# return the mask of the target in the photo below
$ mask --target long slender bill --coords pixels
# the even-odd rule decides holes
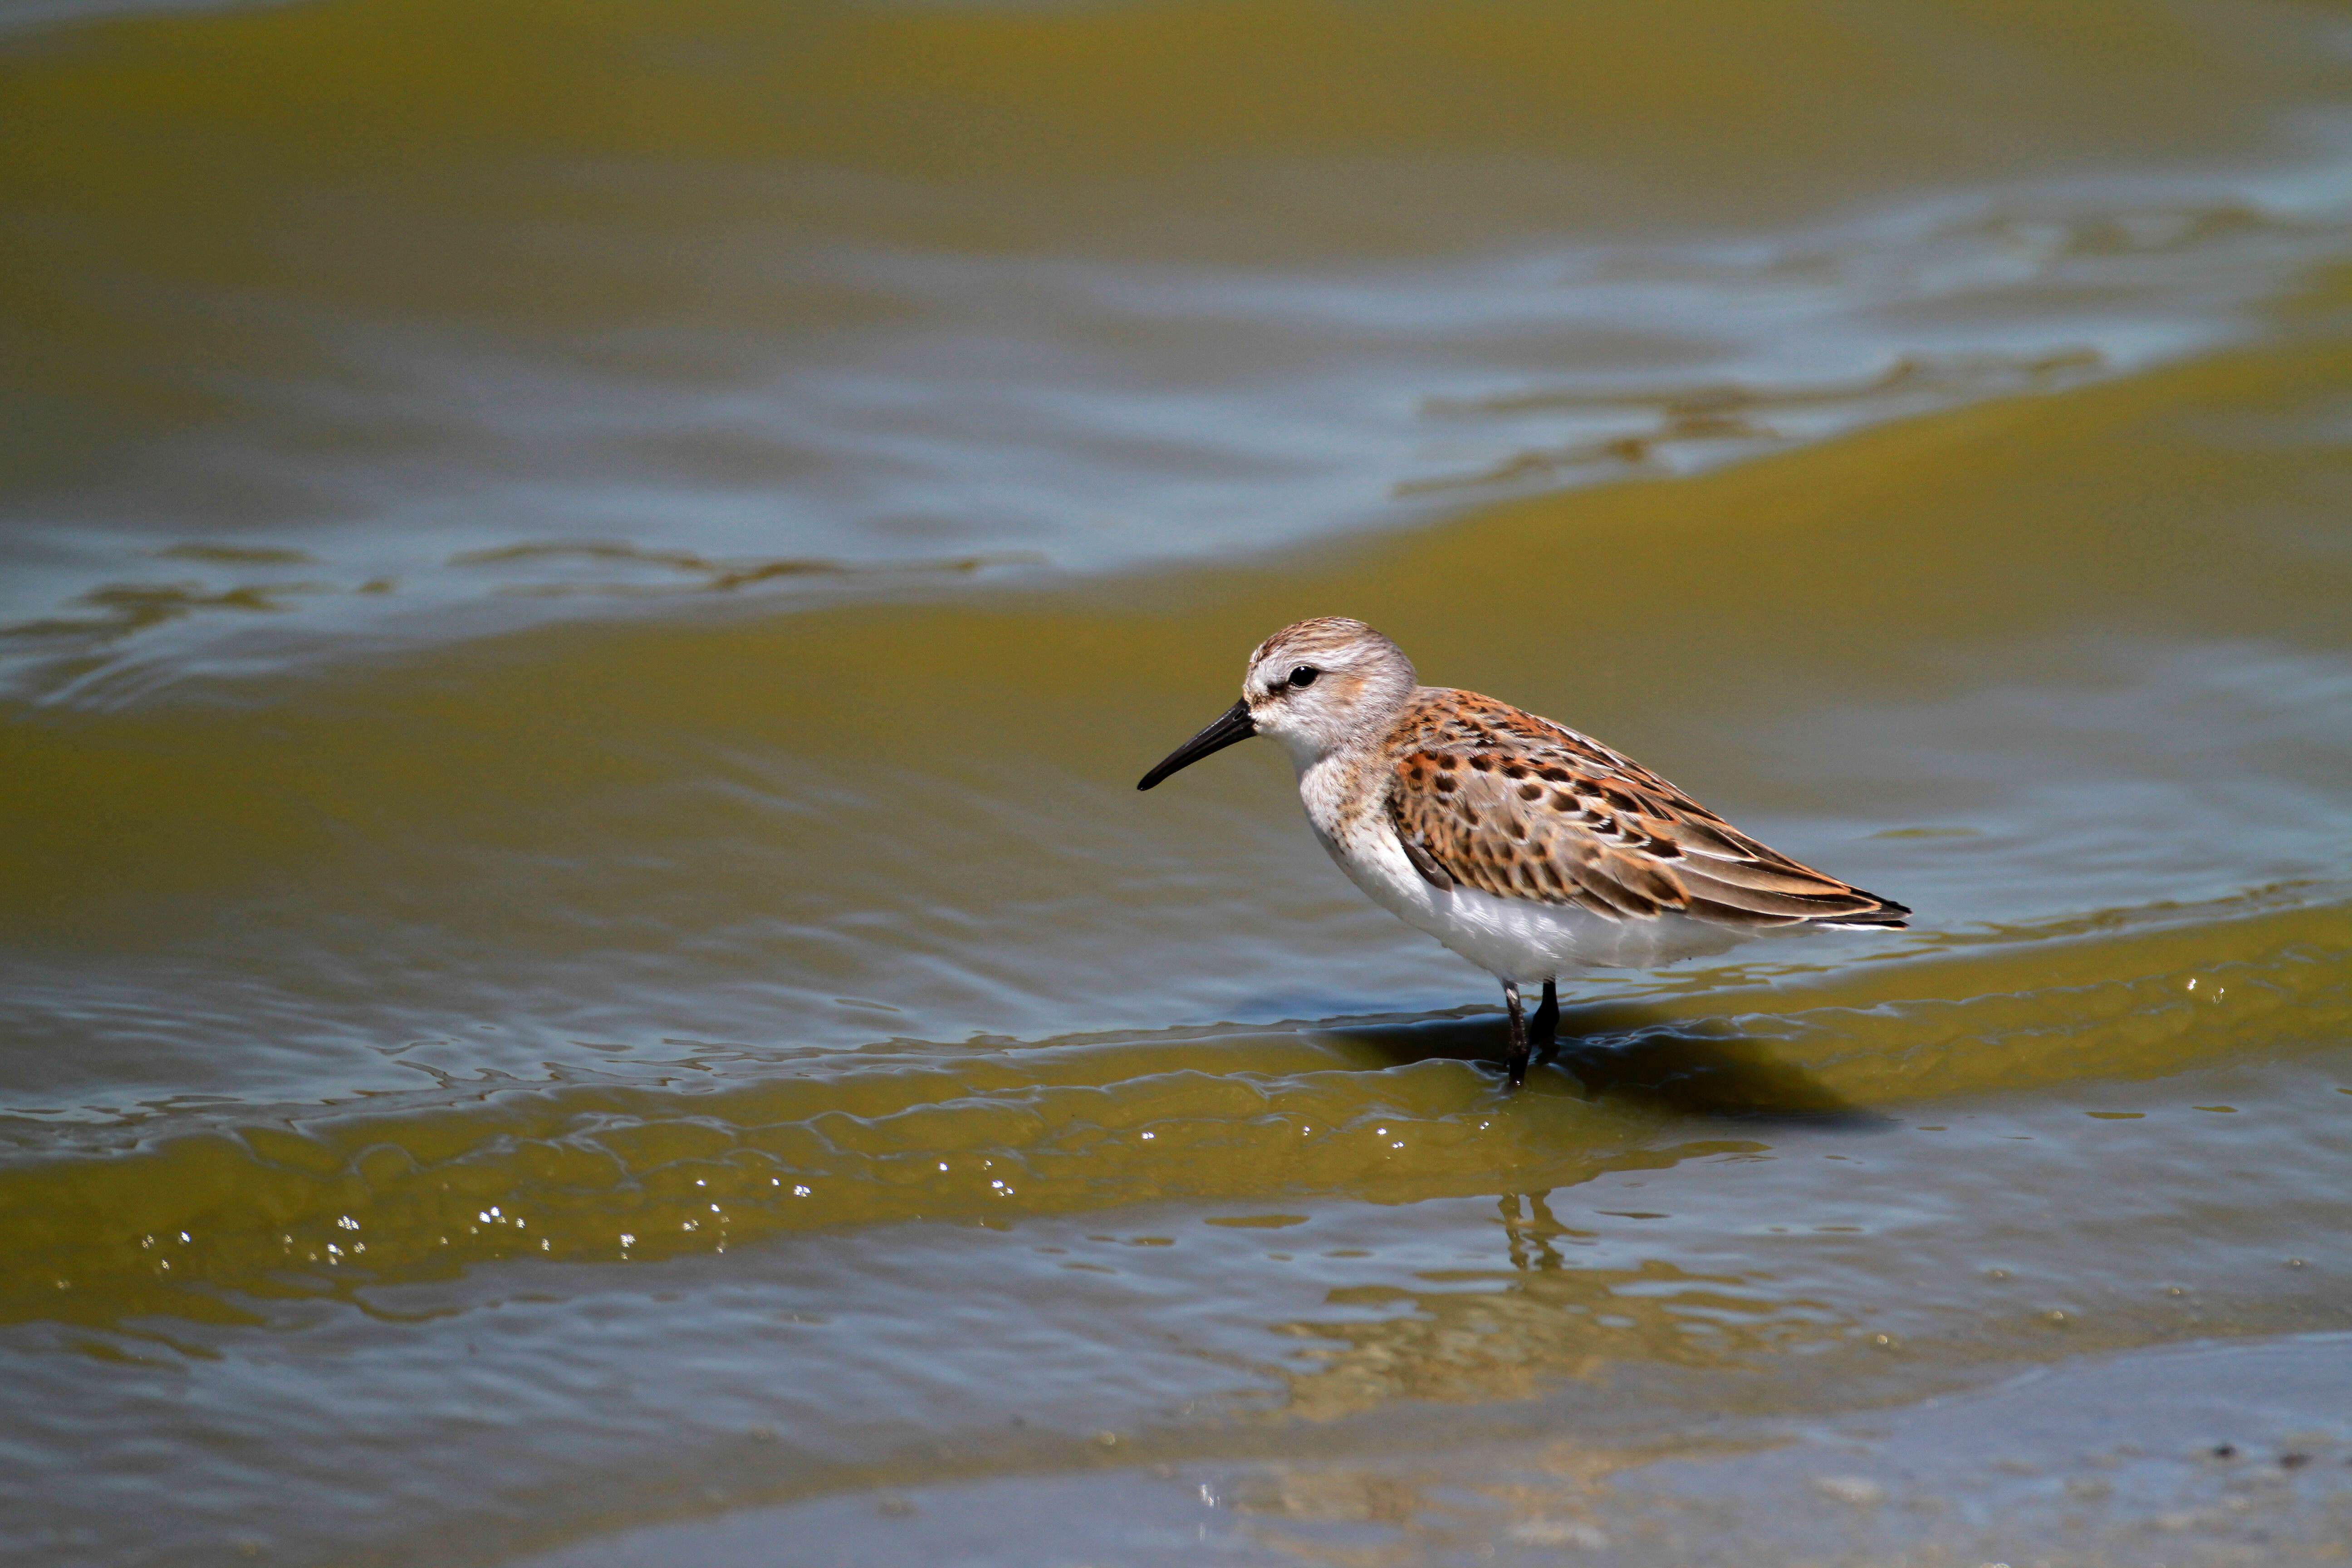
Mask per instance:
[[[1239,701],[1145,774],[1137,786],[1139,790],[1150,790],[1165,778],[1194,762],[1255,735],[1255,728],[1245,701]]]

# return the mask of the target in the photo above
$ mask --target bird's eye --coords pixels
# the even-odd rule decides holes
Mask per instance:
[[[1303,689],[1312,684],[1320,672],[1315,667],[1301,665],[1291,671],[1288,678],[1288,685],[1295,689]]]

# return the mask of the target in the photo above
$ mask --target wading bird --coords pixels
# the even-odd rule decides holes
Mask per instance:
[[[1359,620],[1320,616],[1283,628],[1251,655],[1240,701],[1143,776],[1137,788],[1147,791],[1188,764],[1255,734],[1278,740],[1297,766],[1301,797],[1318,841],[1372,900],[1501,980],[1509,1017],[1508,1082],[1522,1084],[1532,1054],[1550,1049],[1558,1022],[1557,979],[1588,966],[1648,967],[1724,949],[1751,935],[1801,928],[1901,929],[1910,910],[1801,865],[1743,835],[1670,784],[1602,744],[1548,720],[1475,692],[1419,685],[1414,666],[1391,639]],[[1529,1028],[1520,988],[1540,983],[1543,994]]]

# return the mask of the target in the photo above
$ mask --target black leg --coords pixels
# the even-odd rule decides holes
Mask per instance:
[[[1516,983],[1507,980],[1502,982],[1507,1005],[1509,1027],[1509,1051],[1507,1072],[1509,1085],[1515,1089],[1524,1084],[1529,1053],[1527,1022],[1519,992]]]
[[[1544,983],[1541,1003],[1530,1020],[1529,1041],[1531,1058],[1538,1063],[1549,1060],[1555,1046],[1559,1014],[1556,982],[1549,979]]]

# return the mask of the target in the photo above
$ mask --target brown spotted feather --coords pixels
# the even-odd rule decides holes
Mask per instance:
[[[1407,856],[1426,880],[1442,889],[1460,885],[1499,897],[1580,908],[1614,918],[1646,919],[1675,911],[1729,927],[1759,930],[1812,922],[1899,927],[1910,911],[1791,860],[1738,831],[1667,782],[1603,745],[1539,717],[1475,693],[1421,687],[1390,733],[1391,767],[1385,805]]]

